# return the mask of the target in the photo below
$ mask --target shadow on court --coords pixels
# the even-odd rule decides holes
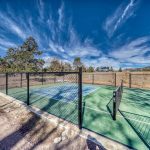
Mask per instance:
[[[114,115],[113,117],[113,97],[112,97],[109,102],[108,102],[106,106],[109,113],[113,120]]]
[[[69,121],[77,125],[78,125],[78,104],[76,100],[75,99],[73,103],[71,99],[68,99],[68,94],[64,95],[65,91],[70,89],[65,89],[65,90],[62,88],[57,91],[57,93],[53,94],[53,96],[50,94],[45,93],[40,96],[41,95],[37,95],[33,92],[30,93],[31,105],[39,108],[44,111],[68,121]],[[59,97],[59,100],[55,100],[57,96],[58,99]],[[76,95],[74,95],[74,100],[76,97]],[[73,99],[73,94],[72,93],[72,97]],[[62,101],[65,99],[66,101]],[[51,93],[51,91],[48,92]],[[69,100],[71,101],[69,102],[68,102]]]
[[[150,150],[150,117],[145,116],[137,114],[124,111],[119,110],[120,113],[129,124],[132,128],[137,134],[140,138]]]

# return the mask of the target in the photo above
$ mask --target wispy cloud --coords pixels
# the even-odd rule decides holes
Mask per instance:
[[[61,6],[57,9],[58,17],[59,18],[53,18],[53,13],[57,13],[55,12],[49,12],[49,15],[44,17],[44,7],[46,7],[43,0],[39,0],[36,6],[39,12],[39,16],[40,20],[34,18],[34,20],[32,15],[29,15],[28,10],[24,15],[20,14],[17,19],[16,21],[15,16],[15,12],[9,5],[9,14],[0,11],[0,19],[2,19],[2,22],[0,22],[0,26],[1,26],[7,31],[8,31],[14,35],[19,37],[23,40],[29,36],[31,36],[30,35],[34,37],[38,43],[40,49],[44,51],[43,57],[45,60],[45,55],[49,58],[49,57],[53,57],[57,56],[60,59],[66,61],[73,61],[74,58],[78,56],[82,57],[83,60],[87,61],[91,57],[97,57],[102,56],[102,54],[101,50],[97,49],[94,45],[91,39],[87,38],[81,40],[79,36],[72,23],[71,16],[69,19],[65,17],[65,3],[63,2],[59,5]],[[0,46],[3,47],[13,47],[17,46],[10,40],[12,39],[1,38],[0,41]],[[45,29],[49,32],[49,34],[45,34],[38,29],[43,28],[43,24]],[[68,40],[64,41],[63,40],[64,33],[65,33],[65,35]],[[51,56],[47,56],[48,55],[52,55]],[[65,25],[65,30],[64,28]]]
[[[120,27],[131,17],[132,17],[137,7],[138,1],[139,0],[130,0],[130,2],[126,5],[125,6],[124,2],[120,5],[114,13],[114,14],[108,17],[105,22],[103,26],[104,29],[107,33],[109,37],[112,37],[115,31]]]
[[[45,61],[46,59],[47,65],[52,58],[56,57],[65,62],[72,62],[75,57],[81,57],[82,61],[88,66],[93,65],[94,67],[101,66],[112,66],[117,69],[121,66],[132,66],[135,64],[139,64],[143,65],[146,64],[150,64],[150,56],[146,54],[150,52],[149,45],[150,47],[150,37],[148,36],[138,38],[128,42],[116,48],[112,48],[110,53],[105,53],[101,48],[96,46],[93,41],[92,37],[85,37],[81,39],[80,33],[76,30],[72,20],[71,21],[72,16],[66,17],[65,11],[66,7],[64,2],[60,3],[60,6],[54,11],[49,11],[47,15],[44,11],[46,8],[45,1],[40,0],[35,4],[36,8],[33,12],[38,10],[38,14],[39,15],[35,16],[28,10],[20,14],[16,17],[15,10],[9,6],[9,13],[0,10],[0,31],[4,36],[0,35],[0,50],[5,50],[9,47],[16,47],[17,41],[15,44],[13,38],[18,40],[22,41],[29,36],[33,36],[38,43],[39,49],[43,50],[44,54],[42,56]],[[109,37],[112,37],[115,31],[119,29],[133,14],[137,6],[137,0],[130,0],[129,4],[122,3],[117,9],[112,16],[108,17],[105,23],[105,29]],[[6,38],[8,34],[11,35],[11,38]],[[119,46],[121,37],[118,37]]]
[[[41,21],[43,21],[44,17],[44,2],[42,0],[38,0],[37,2],[37,6],[40,18]]]
[[[0,38],[0,46],[4,48],[15,47],[17,45],[13,42],[7,41],[6,39]]]
[[[58,10],[58,15],[59,15],[58,19],[58,23],[59,29],[62,29],[64,25],[64,3],[63,1],[59,9]]]
[[[0,49],[1,53],[2,53],[7,50],[7,48],[0,45]]]
[[[91,40],[87,38],[81,40],[79,36],[72,23],[72,20],[69,18],[65,24],[65,30],[64,30],[63,26],[64,26],[65,15],[64,10],[65,12],[65,5],[62,1],[60,8],[59,6],[58,11],[59,16],[57,21],[53,19],[52,15],[50,13],[47,23],[50,29],[51,34],[52,35],[47,38],[48,42],[48,49],[44,52],[48,53],[51,51],[57,55],[57,57],[62,58],[65,60],[72,60],[76,57],[82,57],[82,59],[85,59],[91,57],[96,57],[100,56],[102,52],[93,45],[95,44],[92,44],[92,40]],[[67,37],[68,41],[61,41],[62,39],[62,35],[65,31]],[[58,24],[55,23],[58,22]]]
[[[127,43],[123,45],[117,49],[112,51],[109,53],[109,57],[113,58],[121,63],[125,63],[124,64],[128,63],[133,64],[133,63],[136,64],[148,64],[150,63],[149,59],[150,61],[150,56],[148,54],[150,51],[150,47],[149,49],[150,43],[150,37],[141,37],[139,38],[138,38]]]
[[[24,32],[22,28],[21,30],[21,27],[17,25],[17,24],[14,20],[4,13],[0,12],[0,18],[1,22],[0,23],[0,27],[2,27],[6,29],[14,34],[18,35],[21,39],[25,39],[26,38],[26,34]]]
[[[51,34],[51,37],[53,41],[56,39],[56,34],[55,23],[53,19],[51,14],[49,14],[49,18],[47,20],[47,25],[48,29]]]
[[[55,56],[56,57],[52,56],[47,55],[43,56],[43,58],[45,62],[45,63],[44,67],[48,67],[49,66],[51,61],[55,58],[58,58]],[[65,59],[58,57],[59,61],[62,61],[64,63],[70,63],[71,65],[72,61],[71,60]]]
[[[93,46],[87,44],[83,44],[81,45],[74,45],[74,47],[68,49],[69,53],[67,54],[71,57],[82,57],[83,58],[88,57],[88,58],[92,57],[96,56],[94,57],[99,57],[102,53],[100,50]]]

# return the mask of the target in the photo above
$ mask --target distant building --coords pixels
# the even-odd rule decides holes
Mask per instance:
[[[96,70],[98,72],[108,72],[113,71],[113,68],[111,67],[106,66],[102,67],[97,67]]]

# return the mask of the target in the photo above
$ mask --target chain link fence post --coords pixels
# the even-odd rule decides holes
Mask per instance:
[[[8,95],[8,73],[6,73],[6,95]]]
[[[29,98],[30,94],[29,96],[29,73],[26,74],[27,78],[27,105],[30,105]]]
[[[82,129],[82,67],[79,68],[78,79],[79,80],[78,82],[79,86],[78,84],[79,87],[78,96],[79,97],[78,100],[78,119],[79,129]]]

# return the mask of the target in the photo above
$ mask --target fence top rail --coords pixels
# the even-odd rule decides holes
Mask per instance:
[[[8,72],[4,73],[0,72],[0,74],[7,74],[5,73],[10,74],[22,74],[20,73],[24,74],[23,73],[36,74],[78,74],[80,72]]]
[[[104,74],[115,74],[117,72],[83,72],[83,74],[97,74],[95,75]]]

